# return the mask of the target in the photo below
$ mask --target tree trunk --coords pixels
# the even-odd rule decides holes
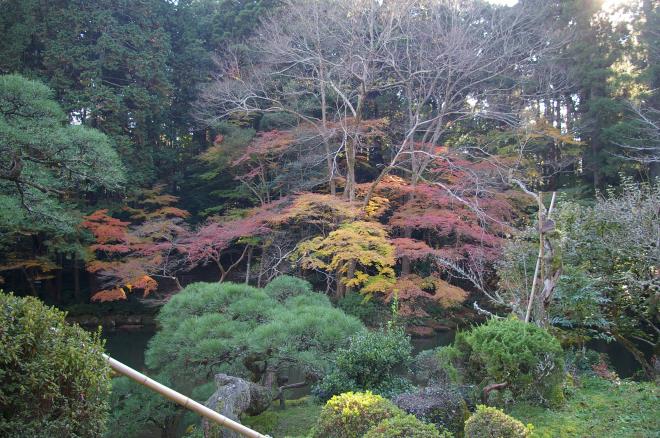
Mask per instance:
[[[482,392],[482,401],[484,404],[487,403],[488,397],[491,392],[495,390],[501,390],[506,388],[509,384],[505,382],[505,383],[490,384],[485,387],[484,388]]]
[[[219,278],[218,282],[221,283],[223,282],[226,277],[227,273],[222,265],[219,260],[215,260],[215,262],[219,270]]]
[[[264,243],[261,248],[261,255],[259,263],[259,269],[257,281],[257,287],[260,288],[262,287],[262,278],[264,273],[265,259],[266,250],[266,246]]]
[[[61,304],[62,300],[63,278],[63,259],[62,255],[58,253],[57,257],[57,261],[59,268],[56,273],[55,286],[55,295],[57,302]]]
[[[355,276],[356,264],[357,264],[355,260],[350,260],[347,273],[347,277],[350,281]],[[349,293],[353,291],[353,287],[347,287],[345,292]]]
[[[641,35],[647,49],[648,56],[647,65],[651,66],[655,66],[659,65],[660,61],[659,51],[657,50],[658,42],[658,27],[660,24],[660,18],[657,8],[657,2],[653,0],[643,0],[642,5],[642,9],[644,14],[645,22]],[[660,108],[660,92],[657,91],[660,87],[660,70],[656,67],[651,69],[649,80],[649,88],[656,91],[649,96],[647,103],[648,107],[658,109]],[[653,182],[660,178],[660,161],[649,162],[649,179]]]
[[[552,247],[546,239],[546,234],[554,229],[554,223],[549,219],[554,208],[556,197],[556,192],[553,192],[550,205],[546,212],[543,202],[542,192],[539,192],[536,198],[538,205],[538,218],[539,250],[536,262],[535,270],[526,310],[524,321],[530,322],[535,300],[539,302],[537,307],[540,313],[536,316],[535,320],[539,325],[543,326],[547,320],[547,314],[546,310],[553,292],[555,286],[561,272],[561,268],[557,268],[551,273]],[[546,249],[550,252],[546,255]],[[539,290],[538,294],[535,292]]]
[[[347,167],[346,176],[346,184],[344,190],[344,198],[352,202],[355,198],[355,168],[356,154],[354,140],[352,139],[348,139],[346,145],[346,163]]]
[[[251,268],[251,264],[253,251],[253,247],[251,245],[247,253],[247,262],[245,280],[245,285],[249,284],[250,272]]]
[[[351,202],[355,200],[355,188],[356,180],[355,176],[356,154],[356,148],[357,138],[362,116],[362,109],[366,95],[366,91],[363,83],[360,88],[360,92],[354,118],[354,129],[352,133],[353,135],[347,139],[346,146],[346,164],[347,168],[346,185],[344,192],[344,198],[348,199]]]
[[[409,275],[411,272],[411,264],[410,259],[409,257],[405,255],[401,257],[401,276]],[[411,238],[412,236],[412,228],[408,226],[406,226],[404,232],[404,237],[407,238]]]
[[[592,139],[591,147],[592,155],[592,164],[591,169],[593,173],[592,179],[594,190],[598,190],[601,184],[601,176],[599,167],[596,162],[601,148],[596,139]]]
[[[566,111],[566,115],[564,124],[568,133],[573,129],[572,119],[574,112],[574,108],[572,95],[570,93],[566,93],[565,95]]]
[[[81,303],[83,302],[81,294],[80,281],[80,276],[78,260],[78,256],[74,252],[73,266],[73,270],[74,292],[74,296],[77,303]]]
[[[322,128],[323,130],[322,135],[325,153],[326,155],[326,160],[329,182],[329,187],[331,195],[336,196],[336,183],[334,177],[334,166],[329,143],[327,136],[327,117],[325,85],[324,80],[324,71],[321,64],[320,70],[321,88],[320,86],[321,98]]]
[[[27,282],[30,289],[30,292],[32,296],[37,297],[38,293],[30,276],[27,269],[23,266],[21,269],[25,277]]]
[[[233,263],[226,269],[222,266],[219,257],[214,260],[220,271],[220,277],[219,282],[221,283],[225,280],[227,276],[234,268],[238,266],[245,257],[248,251],[251,247],[251,245],[246,245],[238,259]]]
[[[337,283],[335,297],[336,299],[340,299],[344,297],[346,293],[346,287],[343,281],[343,278],[339,272],[337,272]]]
[[[591,155],[591,162],[589,167],[592,172],[592,179],[594,190],[598,190],[601,185],[601,172],[599,160],[599,156],[602,150],[601,139],[600,140],[601,135],[600,131],[602,127],[592,121],[595,126],[591,127],[590,143]],[[591,88],[589,95],[590,104],[598,98],[605,95],[605,93],[595,86]]]
[[[286,400],[284,394],[284,390],[298,388],[306,386],[308,382],[302,381],[303,382],[298,382],[291,384],[287,384],[279,387],[276,395],[273,400],[279,400],[279,406],[282,410],[286,409]]]

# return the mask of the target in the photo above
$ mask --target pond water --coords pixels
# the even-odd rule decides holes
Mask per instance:
[[[115,359],[137,370],[142,371],[146,370],[145,361],[145,352],[149,341],[154,335],[156,331],[154,328],[142,328],[138,329],[122,329],[104,330],[102,334],[106,342],[106,352]]]
[[[108,354],[117,360],[139,371],[146,371],[145,360],[145,351],[150,340],[157,331],[153,328],[144,327],[137,329],[123,329],[103,330],[103,336],[106,341],[106,350]],[[412,338],[413,353],[417,354],[422,351],[449,344],[453,341],[455,331],[441,331],[432,337]],[[310,386],[286,390],[286,399],[295,399],[309,394]],[[286,374],[290,383],[299,382],[303,377],[300,368],[291,366]]]
[[[411,339],[413,347],[413,355],[417,355],[421,351],[432,349],[441,346],[449,345],[453,342],[455,335],[455,330],[444,330],[446,331],[441,331],[430,337],[416,338]]]
[[[106,351],[114,358],[138,370],[145,370],[145,359],[144,354],[150,340],[157,331],[152,328],[141,328],[139,329],[116,329],[103,331],[103,336],[106,341]],[[412,338],[413,352],[415,355],[424,350],[435,348],[439,346],[448,345],[453,341],[455,332],[451,330],[438,332],[435,336],[420,338]],[[293,381],[294,376],[290,376],[290,381]]]
[[[106,349],[109,355],[135,369],[142,371],[146,370],[145,361],[145,352],[149,341],[156,332],[154,328],[143,327],[145,328],[127,330],[123,329],[108,330],[103,332],[103,336],[106,340]],[[605,353],[609,356],[612,366],[621,378],[631,377],[639,368],[633,356],[619,344],[613,343],[597,342],[589,346],[595,350]],[[440,331],[431,337],[412,338],[413,353],[417,354],[422,351],[434,348],[452,343],[455,335],[455,330]],[[294,399],[309,394],[310,387],[288,389],[286,395],[287,399]],[[302,380],[301,370],[292,366],[288,371],[289,382],[293,383]]]

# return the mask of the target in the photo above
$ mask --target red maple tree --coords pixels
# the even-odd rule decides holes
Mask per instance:
[[[360,186],[357,192],[371,197],[364,207],[368,214],[373,211],[387,223],[400,267],[400,277],[395,288],[398,292],[403,311],[416,313],[411,310],[418,298],[434,299],[422,285],[458,279],[470,281],[477,289],[486,287],[492,272],[492,264],[500,255],[505,236],[511,231],[511,223],[516,220],[519,211],[517,195],[503,186],[498,180],[497,168],[487,162],[473,161],[449,152],[446,147],[432,147],[438,157],[430,162],[423,178],[413,183],[395,175],[386,175],[373,192],[371,183]],[[423,272],[430,276],[424,278],[411,274]],[[424,149],[429,150],[430,146],[425,144]],[[392,299],[392,291],[386,299]],[[449,290],[443,285],[442,290]]]
[[[134,207],[127,206],[123,209],[129,214],[132,221],[124,221],[111,216],[106,209],[97,210],[83,219],[82,227],[90,231],[95,240],[89,247],[92,257],[88,262],[86,268],[100,279],[103,289],[94,293],[90,300],[100,302],[127,299],[127,293],[140,289],[144,298],[158,289],[157,279],[168,279],[181,289],[176,273],[183,269],[183,259],[179,247],[179,241],[188,236],[189,232],[183,220],[189,213],[170,205],[178,200],[175,196],[162,193],[162,186],[157,186],[152,189],[142,191],[133,201]]]
[[[251,249],[256,245],[258,238],[270,231],[268,223],[274,216],[274,204],[266,207],[253,209],[244,217],[231,220],[219,218],[210,220],[181,242],[180,250],[186,254],[186,262],[189,269],[210,263],[216,264],[219,271],[219,282],[224,281],[229,273],[233,271],[245,258]]]

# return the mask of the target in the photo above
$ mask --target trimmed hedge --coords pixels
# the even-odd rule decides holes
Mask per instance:
[[[324,405],[313,433],[313,438],[359,438],[372,428],[384,420],[404,413],[388,400],[370,392],[360,393],[348,392],[333,397]]]
[[[445,430],[441,432],[432,425],[422,422],[413,415],[399,415],[394,417],[384,420],[365,434],[363,438],[453,438],[453,434]]]
[[[503,412],[497,408],[479,405],[476,411],[465,423],[465,438],[530,438],[531,430],[521,422]]]

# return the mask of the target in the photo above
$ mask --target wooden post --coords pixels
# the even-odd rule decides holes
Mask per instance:
[[[539,242],[539,251],[536,262],[533,280],[529,297],[524,321],[529,323],[530,319],[534,298],[543,256],[544,242],[543,235],[544,207],[542,197],[542,192],[539,192],[536,198],[538,206],[538,220]]]
[[[105,359],[113,370],[162,395],[166,398],[196,413],[221,426],[229,429],[249,438],[266,438],[266,436],[222,415],[215,411],[191,399],[176,391],[153,380],[141,373],[114,359],[103,353]]]
[[[539,192],[536,196],[539,210],[538,215],[539,249],[534,274],[534,276],[528,302],[524,321],[529,322],[530,320],[535,293],[538,284],[540,281],[539,288],[547,284],[545,280],[546,276],[544,261],[544,253],[546,241],[545,239],[546,225],[546,221],[549,221],[550,217],[554,208],[556,197],[556,192],[553,192],[549,209],[546,212],[543,202],[543,193]]]

